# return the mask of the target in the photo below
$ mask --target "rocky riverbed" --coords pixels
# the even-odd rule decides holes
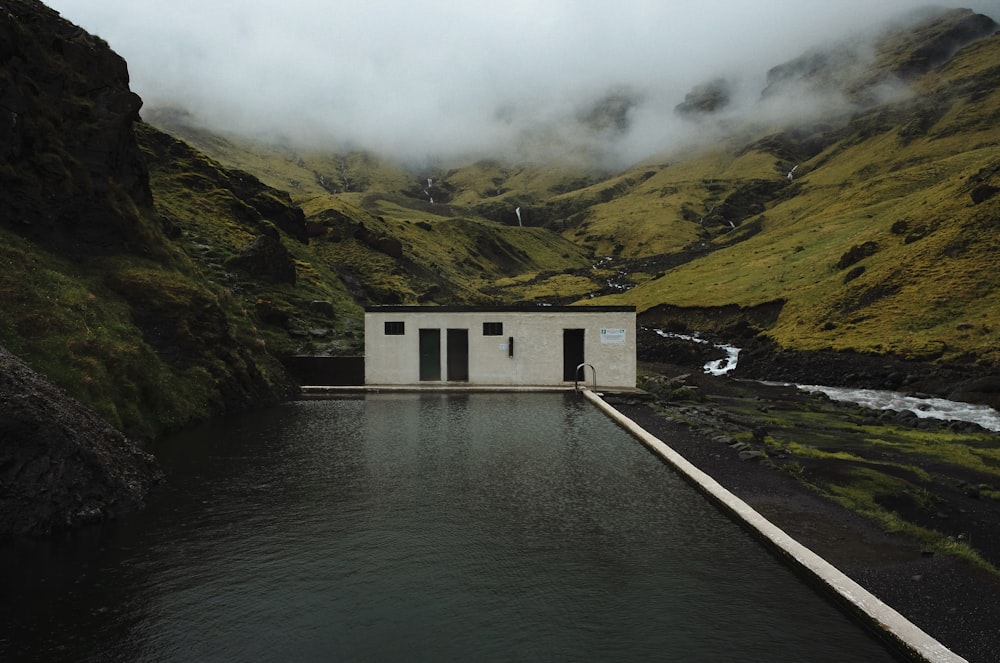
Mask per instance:
[[[730,329],[728,334],[714,334],[706,336],[706,340],[719,342],[698,343],[675,337],[664,337],[658,330],[661,326],[654,320],[637,330],[638,354],[640,361],[669,364],[696,371],[710,361],[725,359],[726,353],[718,344],[727,343],[741,348],[737,366],[729,375],[734,378],[869,389],[895,390],[907,393],[920,394],[985,405],[1000,410],[1000,367],[974,364],[938,364],[930,362],[908,361],[891,356],[832,350],[800,351],[782,350],[767,340],[755,335],[750,328]]]

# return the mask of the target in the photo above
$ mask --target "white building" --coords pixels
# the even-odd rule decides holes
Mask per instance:
[[[530,306],[478,307],[423,306],[376,306],[365,309],[365,380],[367,385],[409,385],[452,384],[520,386],[565,386],[576,381],[590,385],[596,380],[599,388],[634,388],[636,383],[636,315],[634,307],[608,306]],[[589,366],[577,371],[581,363]]]

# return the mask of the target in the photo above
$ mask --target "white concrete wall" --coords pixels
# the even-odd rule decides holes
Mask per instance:
[[[436,384],[419,380],[419,328],[441,329],[441,382],[447,381],[447,329],[468,329],[469,385],[485,385],[563,386],[563,329],[584,329],[584,361],[596,368],[598,387],[634,388],[636,379],[636,318],[634,310],[578,307],[552,308],[541,307],[527,311],[502,309],[436,310],[442,307],[379,307],[365,314],[365,369],[366,385]],[[483,322],[499,322],[503,324],[503,336],[483,336]],[[387,321],[404,323],[405,335],[386,335],[384,329]],[[588,367],[585,381],[589,386],[593,381],[593,374]],[[512,337],[514,341],[513,357],[509,356],[508,341]]]

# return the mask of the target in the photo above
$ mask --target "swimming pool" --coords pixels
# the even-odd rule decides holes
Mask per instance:
[[[108,529],[85,532],[61,543],[3,549],[9,591],[1,600],[7,630],[0,640],[0,658],[50,660],[408,660],[551,661],[558,660],[795,661],[894,660],[889,653],[618,426],[574,393],[411,393],[328,400],[304,400],[199,428],[165,442],[159,452],[172,479],[146,512]]]

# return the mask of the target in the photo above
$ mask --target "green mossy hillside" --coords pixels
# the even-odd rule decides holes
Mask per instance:
[[[610,301],[633,303],[642,311],[665,303],[680,306],[754,305],[782,300],[785,308],[768,334],[785,347],[799,349],[849,349],[921,360],[952,360],[996,366],[999,362],[1000,278],[991,266],[1000,248],[1000,196],[1000,126],[996,109],[1000,107],[1000,37],[994,36],[967,47],[941,68],[922,78],[912,98],[862,113],[828,136],[825,148],[799,166],[794,181],[786,181],[760,210],[736,221],[734,230],[711,239],[717,250],[705,253]],[[756,153],[781,141],[777,137],[757,143]],[[932,123],[925,118],[931,100],[937,107]],[[772,154],[776,178],[783,161]],[[733,154],[728,163],[736,163],[747,156]]]
[[[290,388],[281,366],[263,350],[263,345],[242,322],[247,316],[219,289],[211,290],[194,270],[168,266],[142,257],[123,255],[70,260],[47,251],[0,227],[0,299],[4,312],[0,319],[0,343],[86,405],[112,425],[134,438],[147,439],[226,411],[273,400]]]
[[[204,133],[173,117],[162,118],[170,131],[188,136],[227,166],[246,167],[272,185],[287,190],[321,234],[317,251],[335,267],[357,299],[382,303],[445,303],[511,301],[625,303],[644,310],[747,310],[761,306],[779,311],[759,330],[784,349],[830,349],[990,367],[1000,364],[1000,298],[995,263],[1000,195],[1000,37],[992,20],[967,10],[921,11],[882,33],[810,52],[770,70],[764,100],[789,90],[844,99],[825,115],[784,122],[770,115],[731,125],[728,135],[708,147],[667,153],[613,174],[588,165],[511,163],[496,159],[408,168],[369,154],[306,154]],[[692,119],[692,132],[714,124],[709,110]]]
[[[186,144],[143,123],[136,129],[150,169],[150,180],[158,212],[173,234],[173,242],[187,255],[210,286],[219,290],[244,312],[249,333],[265,343],[269,353],[279,357],[300,353],[358,354],[361,348],[361,311],[334,266],[316,256],[302,210],[292,202],[287,193],[270,188],[248,172],[228,170]],[[273,254],[256,254],[251,247],[263,237],[272,240]]]
[[[524,203],[525,224],[519,224],[514,210],[521,204],[513,200],[470,206],[479,196],[467,196],[468,186],[485,190],[503,168],[493,161],[481,162],[468,169],[450,170],[435,166],[408,169],[364,153],[335,154],[300,151],[207,133],[188,124],[183,113],[150,113],[150,122],[204,151],[220,167],[249,169],[260,181],[287,191],[292,202],[304,211],[313,266],[324,265],[358,302],[386,304],[401,303],[453,304],[515,301],[520,294],[496,287],[498,281],[525,274],[553,274],[586,268],[591,262],[589,250],[542,227]],[[541,179],[547,189],[561,181],[561,175],[542,169],[523,169],[505,177]],[[169,196],[182,198],[186,183],[182,178]],[[157,178],[154,168],[154,187],[163,199],[165,180]]]
[[[911,38],[885,39],[866,77],[823,76],[824,84],[847,86],[858,103],[851,112],[808,124],[747,126],[709,149],[663,155],[615,174],[581,166],[479,160],[473,163],[405,166],[364,153],[303,152],[215,135],[191,127],[181,114],[149,113],[170,135],[143,123],[134,125],[147,184],[84,204],[84,210],[105,210],[114,230],[97,250],[75,260],[12,224],[5,226],[2,341],[116,423],[145,437],[282,388],[283,374],[275,359],[298,353],[358,354],[362,351],[361,308],[370,303],[606,302],[635,304],[640,311],[658,309],[711,311],[765,307],[775,312],[759,329],[784,349],[848,349],[911,359],[997,366],[999,346],[996,219],[1000,218],[999,41],[995,35],[965,46],[948,59],[915,67],[914,53],[969,17],[953,13]],[[865,91],[903,70],[908,74],[896,96],[873,100]],[[28,155],[45,178],[47,156]],[[791,64],[780,75],[801,75]],[[69,187],[65,202],[80,193]]]
[[[292,386],[280,364],[267,352],[240,302],[223,284],[209,282],[185,251],[171,239],[176,227],[155,206],[144,153],[138,147],[135,130],[141,100],[129,90],[127,64],[102,41],[66,21],[37,1],[11,0],[0,14],[0,102],[6,117],[0,137],[0,344],[129,436],[143,440],[226,411],[244,408],[283,397]],[[198,197],[200,183],[193,181],[187,196]],[[260,209],[279,209],[268,201],[256,200]]]

